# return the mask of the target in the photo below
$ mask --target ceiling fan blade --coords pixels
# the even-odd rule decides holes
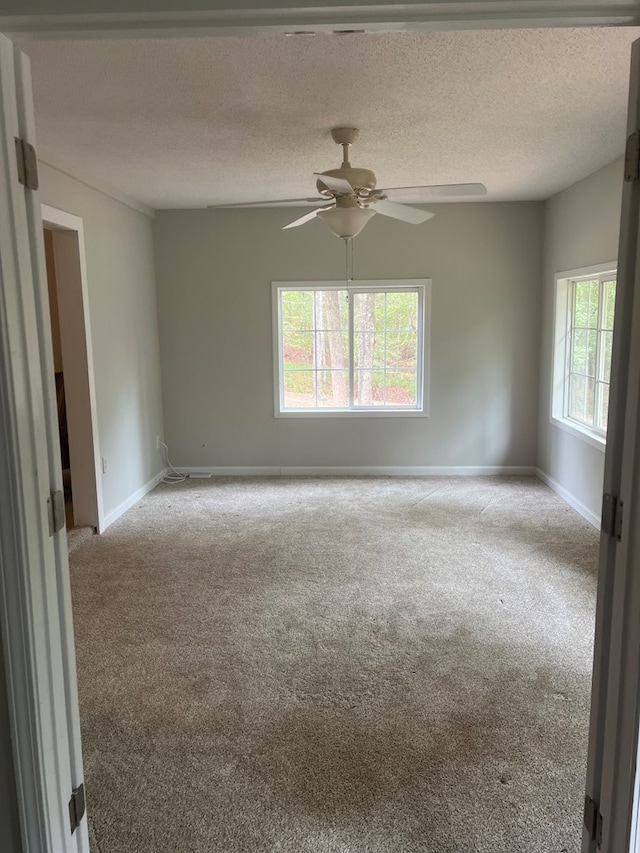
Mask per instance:
[[[245,208],[300,206],[319,205],[324,205],[328,199],[321,197],[315,198],[287,199],[238,203],[220,204],[207,206],[208,209],[222,209]]]
[[[485,186],[480,183],[466,183],[462,184],[455,184],[409,187],[383,188],[374,191],[373,196],[380,195],[391,200],[399,202],[417,203],[428,202],[433,200],[460,197],[469,197],[486,195],[487,191]]]
[[[302,216],[288,224],[284,226],[282,230],[284,230],[300,226],[304,224],[314,218],[321,210],[327,208],[319,208],[312,211]]]
[[[375,201],[374,208],[377,213],[413,224],[421,224],[434,216],[433,213],[386,200]]]
[[[315,176],[329,189],[338,194],[350,196],[355,194],[355,191],[349,182],[343,179],[319,173],[314,173]]]

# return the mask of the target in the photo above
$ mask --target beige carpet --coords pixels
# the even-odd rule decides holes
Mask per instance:
[[[598,533],[537,480],[526,478],[253,478],[190,482],[158,488],[103,534],[86,542],[71,557],[85,769],[93,853],[180,851],[186,853],[418,853],[578,853],[587,742]]]
[[[91,527],[79,527],[67,526],[67,542],[69,555],[71,555],[89,539],[95,535],[95,529]]]

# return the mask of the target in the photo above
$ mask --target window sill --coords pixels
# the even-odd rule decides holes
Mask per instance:
[[[581,440],[595,447],[603,452],[606,450],[606,438],[597,435],[586,428],[582,428],[579,424],[569,420],[552,417],[551,422],[553,425]]]
[[[274,414],[276,418],[388,418],[423,418],[428,417],[427,411],[409,410],[388,410],[384,411],[368,410],[340,410],[336,409],[323,411],[313,410],[302,410],[278,411]]]

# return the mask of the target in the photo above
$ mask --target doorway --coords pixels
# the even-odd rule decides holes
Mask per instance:
[[[60,450],[63,475],[66,522],[70,551],[87,536],[104,528],[99,484],[100,468],[88,304],[88,296],[84,257],[84,241],[81,219],[50,207],[42,206],[46,267],[51,323]]]
[[[60,444],[61,465],[63,476],[65,507],[65,520],[68,533],[75,528],[73,506],[73,490],[71,476],[70,458],[63,361],[62,356],[61,330],[58,300],[58,285],[55,264],[53,233],[51,229],[45,227],[43,230],[51,327],[56,396],[56,406]]]

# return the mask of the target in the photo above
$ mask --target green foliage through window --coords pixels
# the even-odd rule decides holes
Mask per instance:
[[[282,410],[347,409],[420,409],[421,403],[422,299],[422,286],[392,289],[307,289],[281,288],[278,292],[281,393]]]
[[[567,417],[580,423],[601,434],[606,434],[607,426],[616,283],[612,275],[572,281],[569,288],[567,381],[565,407]]]

